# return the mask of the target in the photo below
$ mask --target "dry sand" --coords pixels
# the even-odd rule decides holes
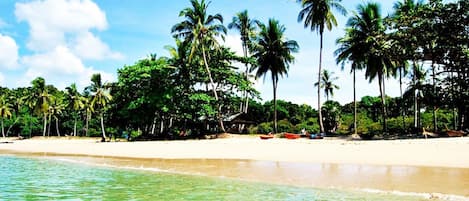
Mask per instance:
[[[408,140],[355,141],[336,139],[313,140],[305,139],[292,140],[282,139],[261,140],[257,137],[232,136],[224,139],[204,140],[137,142],[115,142],[99,143],[97,139],[66,140],[68,138],[57,138],[20,140],[9,143],[0,143],[0,154],[14,154],[45,157],[73,162],[146,170],[153,170],[196,175],[218,176],[239,179],[300,186],[328,188],[377,189],[387,192],[406,192],[417,193],[427,198],[448,198],[448,194],[457,196],[449,196],[449,200],[469,200],[469,141],[469,137]]]
[[[287,162],[299,162],[372,165],[426,166],[435,167],[469,168],[469,137],[407,140],[352,141],[344,140],[311,140],[307,139],[291,140],[277,138],[268,140],[262,140],[252,137],[229,137],[229,138],[209,140],[163,141],[141,142],[118,142],[98,143],[94,140],[74,140],[60,139],[36,140],[38,139],[13,141],[13,143],[0,143],[0,150],[18,152],[41,153],[49,153],[79,155],[119,157],[140,158],[181,159],[242,159]]]

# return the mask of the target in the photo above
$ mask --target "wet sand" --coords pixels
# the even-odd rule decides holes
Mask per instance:
[[[254,138],[231,138],[227,139],[195,141],[179,141],[116,143],[98,143],[88,140],[26,140],[0,145],[0,154],[18,154],[27,156],[44,157],[81,163],[153,171],[222,177],[299,186],[326,188],[377,189],[389,192],[412,192],[428,194],[435,193],[459,195],[469,197],[469,138],[461,138],[422,140],[378,141],[366,142],[362,141],[326,140],[321,141],[276,139],[265,141]]]

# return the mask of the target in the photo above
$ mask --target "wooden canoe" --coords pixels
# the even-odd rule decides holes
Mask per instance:
[[[285,138],[290,139],[297,139],[301,137],[301,135],[297,134],[290,133],[286,133],[284,134]]]
[[[265,139],[270,139],[274,138],[274,135],[270,135],[272,134],[268,135],[260,135],[260,137],[259,135],[260,139],[267,140]]]
[[[460,137],[464,136],[465,133],[463,131],[451,130],[447,130],[446,132],[449,137]]]

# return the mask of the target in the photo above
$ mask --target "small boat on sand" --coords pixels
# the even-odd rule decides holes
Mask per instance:
[[[323,135],[321,134],[311,134],[310,137],[310,139],[323,139]]]
[[[284,137],[288,139],[297,139],[301,137],[301,135],[292,133],[284,133]]]
[[[262,135],[258,136],[261,137],[259,138],[263,140],[270,139],[274,138],[274,135],[270,134],[266,134],[268,135]]]
[[[455,130],[447,129],[449,128],[445,125],[446,130],[447,130],[446,132],[449,137],[461,137],[465,135],[465,132],[463,131]]]

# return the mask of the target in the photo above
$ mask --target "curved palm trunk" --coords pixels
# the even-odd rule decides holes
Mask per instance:
[[[104,124],[103,111],[100,115],[101,124],[102,134],[104,139],[106,139],[106,135],[105,131]]]
[[[414,95],[414,128],[418,128],[419,127],[418,122],[418,112],[417,114],[418,106],[418,101],[417,96],[418,96],[416,87],[417,83],[417,79],[416,75],[417,71],[417,65],[415,61],[413,63],[414,76],[413,74]]]
[[[202,51],[204,62],[205,67],[208,74],[212,89],[213,92],[216,100],[217,101],[217,105],[219,104],[218,102],[219,98],[218,97],[213,79],[211,75],[211,74],[207,61],[206,57],[205,50],[204,46],[202,44]],[[222,117],[221,116],[221,106],[217,106],[217,114],[220,127],[223,132],[225,132],[225,130]]]
[[[89,117],[90,115],[88,111],[87,110],[86,115],[85,119],[86,117],[85,130],[85,136],[88,136],[89,120],[91,118]]]
[[[273,92],[274,108],[274,133],[278,133],[277,126],[277,107],[276,92],[278,81],[276,79],[272,78],[273,86]]]
[[[384,133],[387,133],[386,113],[386,107],[385,98],[384,85],[383,87],[384,81],[383,76],[381,72],[378,76],[379,78],[379,88],[381,96],[382,109],[383,127]]]
[[[56,120],[56,130],[59,137],[61,136],[59,129],[59,121],[57,117]]]
[[[249,100],[249,94],[246,88],[245,95],[245,100],[244,113],[247,113],[248,112]],[[246,66],[245,74],[246,82],[249,82],[249,78],[248,74],[249,68],[247,63],[244,65],[246,65],[245,68]],[[246,43],[244,45],[244,57],[247,58],[248,56],[248,51]]]
[[[323,41],[323,34],[321,31],[320,36],[320,50],[319,65],[318,82],[318,109],[319,119],[320,129],[320,133],[323,133],[324,131],[323,121],[322,117],[321,102],[321,98],[320,92],[321,88],[320,86],[322,75],[321,70],[322,72],[322,59]]]
[[[433,100],[433,124],[434,132],[437,132],[438,127],[437,126],[437,112],[436,114],[437,107],[435,102],[437,101]],[[435,96],[437,92],[436,89],[436,81],[435,64],[433,57],[432,60],[432,70],[433,88],[433,92]]]
[[[45,137],[46,131],[47,119],[47,115],[48,114],[44,113],[43,120],[43,137]]]
[[[358,131],[357,124],[357,110],[356,93],[356,71],[354,68],[353,73],[353,84],[354,100],[354,134],[357,134],[357,129]]]
[[[74,121],[74,127],[73,136],[76,136],[76,131],[77,127],[76,129],[77,125],[77,118],[75,114]]]
[[[51,120],[51,115],[49,115],[49,120],[48,118],[49,122],[47,130],[47,136],[50,137],[50,133],[51,127],[50,129],[52,121]]]

